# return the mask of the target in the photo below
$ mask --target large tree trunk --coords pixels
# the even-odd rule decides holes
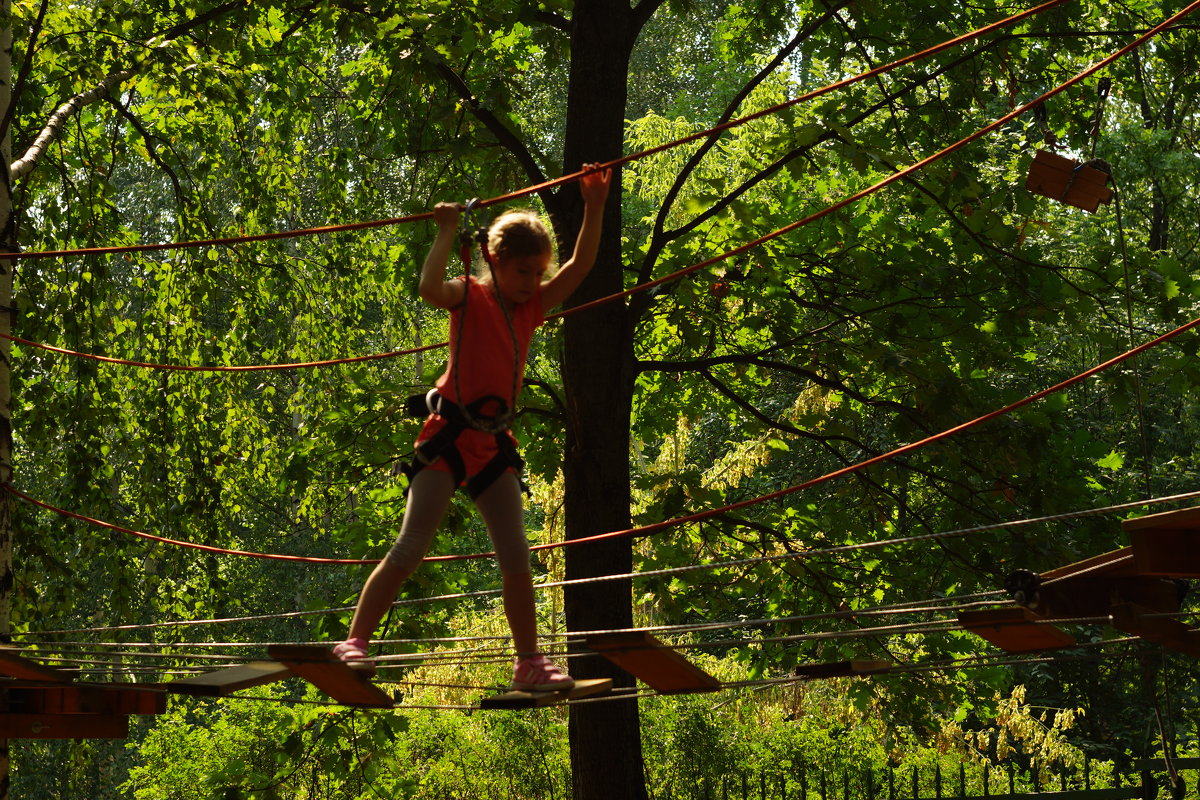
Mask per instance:
[[[564,470],[567,538],[572,539],[630,527],[629,425],[632,391],[632,345],[625,303],[613,302],[566,318],[563,375],[568,414],[567,447]],[[565,142],[565,169],[576,170],[583,162],[611,160],[621,155],[629,56],[637,32],[627,0],[579,0],[574,6],[571,68]],[[640,800],[646,797],[637,700],[572,706],[569,727],[575,800]],[[565,600],[566,624],[571,631],[624,628],[632,624],[631,586],[627,580],[567,588]],[[577,304],[622,290],[620,243],[620,177],[614,175],[596,267],[572,299]],[[568,547],[566,554],[566,578],[573,579],[630,572],[632,564],[631,541],[625,540]],[[579,678],[612,677],[616,686],[631,686],[632,678],[600,657],[573,660],[572,673]],[[567,190],[563,202],[567,231],[578,231],[582,207],[576,192]]]

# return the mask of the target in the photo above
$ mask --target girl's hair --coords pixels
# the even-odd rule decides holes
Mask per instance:
[[[554,242],[550,232],[540,216],[531,210],[512,210],[504,213],[493,221],[488,230],[488,249],[495,259],[532,256],[548,252],[554,258]]]

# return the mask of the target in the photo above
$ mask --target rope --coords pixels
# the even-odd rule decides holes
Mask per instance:
[[[173,371],[214,372],[243,372],[315,368],[385,359],[424,352],[444,347],[445,343],[432,344],[409,349],[383,353],[314,361],[275,364],[214,366],[208,365],[181,365],[139,361],[86,353],[37,342],[8,333],[0,332],[0,338],[22,345],[64,355],[105,363],[151,369]]]
[[[558,588],[579,584],[662,576],[700,569],[716,569],[753,562],[763,563],[784,558],[802,558],[976,533],[1119,512],[1146,506],[1199,498],[1200,491],[1169,496],[1070,512],[985,525],[939,533],[839,546],[816,550],[745,560],[585,578],[535,584],[536,589]],[[12,635],[23,637],[155,629],[320,616],[350,612],[353,606],[229,618],[218,618],[48,631],[17,632]],[[666,626],[638,629],[650,632],[682,632],[719,629],[723,627],[746,627],[780,622],[779,619],[729,623],[706,623],[678,626]],[[500,590],[493,589],[395,601],[394,607],[421,605],[436,602],[500,595]],[[865,609],[788,618],[783,621],[800,622],[867,614],[883,610],[904,609],[913,603],[883,605]],[[508,637],[444,637],[436,638],[381,640],[381,644],[416,644],[434,642],[461,642],[503,639]],[[972,606],[961,605],[962,601],[1001,596],[1004,592],[996,590],[979,594],[944,598],[942,602],[959,602],[953,610],[961,610]],[[169,646],[208,647],[228,646],[237,647],[263,646],[270,643],[175,643]],[[139,646],[165,646],[147,643]],[[909,609],[907,613],[915,613],[920,609]],[[919,604],[933,601],[912,601]]]
[[[1011,25],[1065,3],[1068,0],[1051,0],[1042,4],[900,59],[817,89],[771,107],[688,136],[598,165],[589,170],[582,170],[493,198],[479,201],[478,207],[486,207],[537,194],[578,179],[589,172],[600,172],[686,144],[718,134],[831,92],[877,76],[904,65],[918,61]],[[4,258],[27,259],[140,252],[203,247],[224,246],[277,239],[329,234],[402,224],[432,218],[432,211],[420,214],[376,220],[250,235],[175,242],[25,252],[6,254]]]
[[[1052,1],[893,62],[804,94],[756,113],[695,134],[594,167],[589,171],[598,172],[719,133],[839,89],[935,54],[1061,4],[1064,0]],[[62,354],[108,363],[155,369],[210,372],[299,369],[386,358],[446,347],[445,342],[405,351],[349,358],[291,364],[251,365],[227,367],[185,366],[135,361],[88,354],[43,344],[0,332],[0,337],[28,346]],[[328,233],[431,218],[432,213],[342,226],[328,226],[258,236],[153,245],[142,245],[17,253],[12,256],[25,259],[83,254],[121,253],[137,250],[208,246],[283,237]],[[815,216],[727,253],[659,279],[601,299],[548,316],[550,320],[655,287],[736,255],[819,218]],[[582,177],[590,170],[581,170],[558,179],[487,200],[473,201],[473,208],[490,206],[529,195]],[[851,198],[844,203],[854,202],[856,198]]]
[[[275,554],[223,548],[207,545],[166,538],[124,527],[59,508],[34,498],[17,489],[8,482],[1,484],[4,490],[15,497],[40,508],[51,511],[62,516],[103,528],[155,542],[217,554],[276,560],[326,564],[358,565],[379,563],[379,559],[373,560],[309,557],[281,554]]]
[[[815,213],[724,253],[641,285],[578,305],[547,318],[552,319],[592,308],[672,281],[748,251],[778,237],[823,218],[907,177],[992,132],[1030,110],[1042,106],[1045,102],[1113,63],[1200,7],[1200,2],[1194,2],[1184,9],[1153,28],[1127,45],[1035,99],[1017,108],[986,126],[941,150]]]
[[[547,550],[622,536],[645,535],[686,523],[698,521],[784,496],[914,450],[1012,410],[1074,383],[1149,347],[1173,334],[1166,335],[1042,392],[947,431],[774,493],[692,515],[632,529],[604,533],[584,538],[532,545],[530,550]],[[889,544],[899,544],[953,537],[1002,528],[1061,520],[1079,516],[1108,513],[1149,505],[1190,499],[1200,496],[1200,492],[1190,492],[1157,499],[1149,499],[1080,512],[1069,512],[1032,519],[982,525],[956,531],[932,533],[875,542],[845,545],[830,549],[777,555],[729,563],[730,566],[862,549]],[[375,565],[381,559],[353,559],[299,556],[222,548],[153,535],[62,509],[34,498],[6,482],[0,486],[17,498],[38,507],[78,521],[151,541],[218,554],[307,563],[349,565]],[[704,569],[705,565],[689,565],[650,573],[603,576],[546,584],[546,588],[570,585],[577,582],[592,582]],[[494,556],[494,552],[425,557],[427,562],[468,560]],[[1176,331],[1200,325],[1200,317]],[[492,593],[485,592],[454,595],[460,597]],[[245,619],[280,618],[272,615]],[[310,614],[319,612],[293,612]]]

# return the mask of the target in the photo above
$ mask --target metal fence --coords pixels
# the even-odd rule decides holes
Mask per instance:
[[[1096,775],[1091,761],[1086,759],[1081,769],[1044,771],[1024,769],[1012,764],[999,768],[962,764],[947,774],[941,767],[833,772],[817,766],[797,764],[790,770],[730,774],[684,787],[667,787],[652,796],[657,800],[692,798],[699,800],[961,800],[1029,798],[1040,800],[1175,800],[1200,797],[1200,758],[1179,758],[1169,765],[1163,760],[1139,760],[1125,770],[1104,770],[1104,776]]]

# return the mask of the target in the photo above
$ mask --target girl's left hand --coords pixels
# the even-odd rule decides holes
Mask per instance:
[[[611,168],[598,171],[585,173],[579,180],[580,192],[586,204],[602,204],[606,199],[611,181]],[[584,163],[583,170],[593,169],[597,164],[594,163]]]

